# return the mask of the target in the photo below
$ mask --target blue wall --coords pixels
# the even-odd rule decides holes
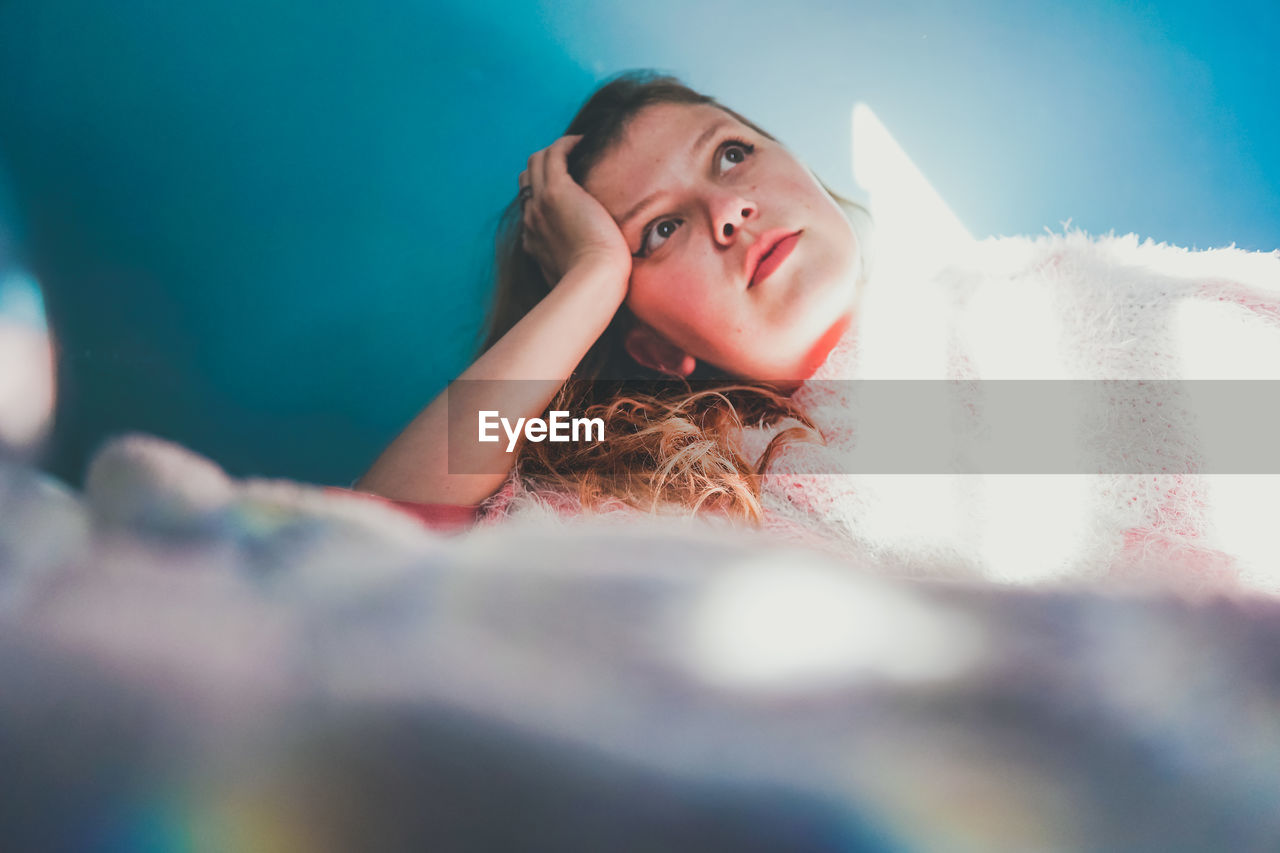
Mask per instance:
[[[24,262],[42,282],[51,325],[60,345],[60,409],[46,467],[69,482],[79,482],[87,456],[109,434],[135,428],[172,438],[216,459],[233,472],[347,484],[468,360],[485,307],[491,231],[529,152],[551,142],[596,81],[624,67],[653,66],[675,71],[776,131],[837,189],[854,191],[848,165],[850,107],[867,101],[974,234],[1035,233],[1068,219],[1091,232],[1128,231],[1188,246],[1280,247],[1280,123],[1275,116],[1277,7],[1275,3],[1233,4],[1229,17],[1206,4],[993,3],[781,3],[553,2],[475,7],[458,2],[310,3],[189,0],[183,3],[9,0],[0,4],[0,168],[8,172]]]

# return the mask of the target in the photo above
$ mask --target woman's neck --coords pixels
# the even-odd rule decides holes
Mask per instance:
[[[856,304],[852,307],[835,322],[819,339],[811,349],[804,360],[803,379],[809,379],[825,363],[832,351],[850,329],[857,314]]]

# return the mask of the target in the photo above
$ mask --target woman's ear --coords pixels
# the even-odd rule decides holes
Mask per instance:
[[[674,345],[646,324],[637,323],[625,335],[625,349],[637,363],[659,372],[676,377],[688,377],[698,365],[695,359]]]

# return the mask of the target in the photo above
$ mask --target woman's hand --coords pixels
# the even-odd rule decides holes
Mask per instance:
[[[549,285],[553,287],[573,269],[589,267],[602,271],[625,286],[631,271],[631,253],[618,227],[606,209],[568,174],[567,155],[582,136],[565,136],[529,157],[528,168],[519,177],[523,219],[522,247],[538,262]]]

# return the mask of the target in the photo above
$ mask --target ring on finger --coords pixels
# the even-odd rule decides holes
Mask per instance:
[[[533,193],[532,187],[527,185],[521,187],[518,194],[518,199],[522,208],[523,208],[532,197]]]

